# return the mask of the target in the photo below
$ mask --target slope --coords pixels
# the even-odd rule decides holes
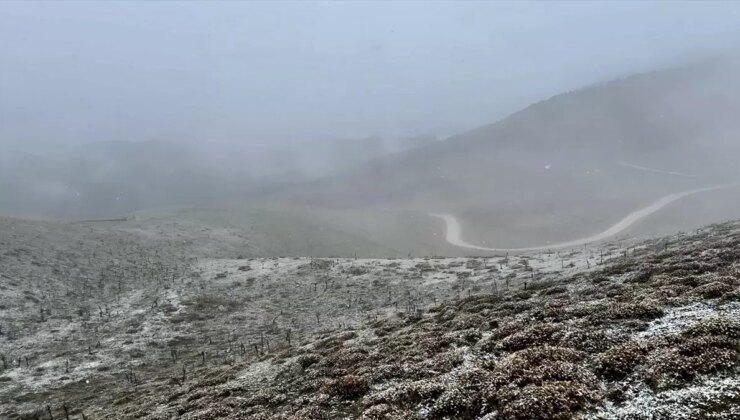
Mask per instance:
[[[740,305],[740,226],[737,222],[712,226],[688,235],[651,240],[621,251],[593,270],[539,272],[533,280],[516,271],[530,267],[540,270],[539,257],[530,260],[501,258],[491,267],[488,259],[331,261],[323,260],[214,261],[199,269],[206,279],[219,272],[224,274],[203,284],[207,293],[172,282],[162,306],[115,315],[110,322],[137,329],[139,324],[122,322],[128,315],[147,319],[143,331],[115,335],[100,348],[71,351],[75,375],[83,366],[130,366],[129,377],[89,372],[89,384],[105,385],[105,394],[78,378],[62,387],[29,393],[6,407],[8,419],[31,418],[46,406],[60,417],[67,406],[73,415],[117,419],[347,419],[417,419],[446,418],[467,419],[664,418],[736,418],[740,391]],[[294,306],[264,305],[270,316],[264,324],[255,324],[254,305],[240,305],[233,297],[249,294],[262,305],[269,298],[261,289],[294,294],[287,299],[299,306],[317,300],[335,317],[321,326],[293,311]],[[100,361],[115,341],[125,339],[124,344],[140,339],[140,356]],[[11,363],[2,380],[34,382],[33,368]],[[453,282],[452,293],[405,275],[416,270],[433,278],[454,274],[436,285]],[[385,293],[405,303],[386,317],[374,310],[391,304]],[[44,364],[36,375],[63,376],[63,367]],[[164,346],[165,337],[146,337],[165,328],[175,328],[177,334]],[[300,340],[286,333],[298,325],[308,326]],[[485,290],[471,287],[465,297],[454,298],[462,288],[486,283]],[[58,354],[39,351],[33,365]],[[516,274],[510,284],[496,269]],[[323,291],[310,286],[324,277]],[[191,322],[172,327],[185,314]],[[582,264],[586,251],[571,262]],[[59,346],[53,339],[38,346]],[[353,289],[344,306],[346,288]],[[333,294],[339,301],[325,300]]]
[[[740,143],[736,139],[740,123],[734,116],[740,112],[740,86],[732,62],[715,62],[681,68],[642,74],[559,95],[531,106],[501,121],[440,142],[372,162],[339,175],[289,189],[280,194],[280,199],[309,205],[348,208],[397,208],[455,214],[480,237],[470,237],[476,241],[497,238],[495,245],[503,247],[529,246],[584,237],[605,229],[633,211],[671,193],[720,184],[734,179],[737,173],[732,157],[740,153]]]

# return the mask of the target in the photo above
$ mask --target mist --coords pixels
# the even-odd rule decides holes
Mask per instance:
[[[158,206],[232,202],[352,170],[362,164],[427,146],[498,121],[551,96],[639,73],[684,66],[735,54],[740,6],[732,2],[701,3],[685,2],[278,2],[57,2],[53,3],[3,2],[0,8],[0,124],[2,203],[6,213],[76,216],[124,212]]]
[[[246,2],[201,3],[197,2],[60,2],[48,3],[4,2],[0,6],[0,133],[3,143],[17,147],[54,146],[91,142],[163,140],[213,146],[285,145],[313,140],[424,135],[449,136],[496,120],[539,99],[596,82],[708,56],[734,48],[740,7],[734,3],[601,2],[467,3],[286,2],[274,3]]]
[[[740,1],[88,1],[0,1],[0,419],[276,419],[566,419],[739,418],[740,383]]]

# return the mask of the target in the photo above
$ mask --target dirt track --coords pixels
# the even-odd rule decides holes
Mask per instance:
[[[470,249],[495,252],[519,252],[542,251],[550,249],[570,248],[601,241],[612,237],[624,231],[639,221],[657,212],[671,203],[692,195],[740,186],[740,182],[725,184],[689,190],[665,196],[646,207],[636,210],[606,230],[588,237],[557,243],[537,246],[517,248],[495,248],[480,246],[466,242],[462,237],[462,227],[455,216],[448,214],[429,213],[430,216],[442,219],[446,226],[445,240],[452,245]]]

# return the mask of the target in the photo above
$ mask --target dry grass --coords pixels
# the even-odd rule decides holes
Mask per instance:
[[[107,405],[91,399],[93,418],[128,419],[206,419],[215,418],[252,419],[417,419],[456,418],[567,419],[575,416],[617,418],[617,410],[634,401],[641,392],[652,395],[695,387],[718,378],[738,378],[740,366],[740,328],[736,298],[740,284],[740,225],[734,224],[711,228],[674,244],[666,251],[659,241],[643,244],[639,255],[592,272],[583,272],[525,290],[517,287],[456,299],[441,300],[430,306],[393,311],[389,316],[368,317],[368,321],[305,335],[299,340],[240,358],[229,358],[225,351],[218,363],[190,364],[184,381],[175,379],[181,372],[153,368],[146,380],[134,386],[110,388],[117,405]],[[740,401],[740,395],[728,387],[716,400],[723,403],[680,406],[688,418],[731,417],[733,401]],[[185,309],[216,312],[233,308],[228,297],[198,292],[182,303]],[[432,259],[410,270],[428,270],[438,263]],[[645,408],[644,417],[661,414],[662,407]],[[479,266],[455,262],[456,267]],[[389,280],[378,275],[378,285]],[[395,270],[399,267],[384,266],[382,270]],[[356,276],[368,276],[357,269]]]

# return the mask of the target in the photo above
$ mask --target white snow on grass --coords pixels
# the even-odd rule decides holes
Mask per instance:
[[[646,419],[659,418],[682,419],[693,419],[704,413],[713,406],[720,405],[729,405],[731,411],[723,418],[740,418],[740,406],[730,401],[737,401],[740,397],[740,378],[735,377],[725,378],[718,378],[706,378],[699,384],[675,390],[668,390],[656,393],[645,387],[635,390],[624,403],[617,405],[610,403],[605,404],[595,413],[584,415],[583,418],[590,419]]]
[[[237,382],[244,382],[250,384],[260,383],[271,379],[279,372],[279,368],[270,360],[266,360],[253,363],[243,371],[240,374],[235,380]]]
[[[740,304],[734,302],[718,307],[701,302],[695,304],[671,309],[662,317],[652,321],[649,325],[647,329],[636,334],[636,338],[645,338],[682,332],[701,321],[721,315],[735,317],[740,317]]]
[[[607,402],[594,413],[584,415],[583,418],[594,419],[648,419],[655,418],[692,419],[712,408],[716,404],[720,405],[726,418],[740,418],[740,406],[732,402],[740,400],[740,377],[704,377],[699,383],[679,389],[655,392],[643,384],[628,389],[626,401],[620,404]],[[646,330],[636,333],[633,338],[640,339],[681,333],[702,321],[720,316],[740,317],[740,305],[736,302],[718,306],[701,302],[669,310],[664,316],[651,322]],[[728,413],[725,405],[729,405],[732,410]]]

